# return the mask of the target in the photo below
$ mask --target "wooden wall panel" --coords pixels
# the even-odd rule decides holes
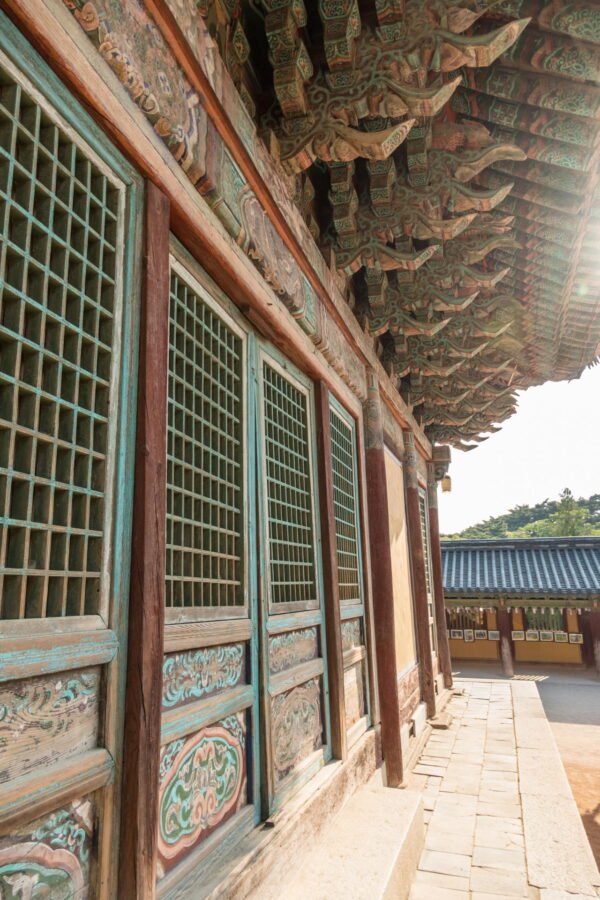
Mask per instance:
[[[269,637],[268,644],[270,674],[277,674],[308,661],[319,658],[320,653],[318,635],[318,629],[315,625],[305,629],[284,632]]]
[[[160,787],[158,825],[158,878],[162,877],[184,857],[205,840],[216,829],[240,810],[247,802],[247,713],[239,712],[211,724],[194,734],[168,742],[163,746],[160,759]]]
[[[247,649],[244,643],[237,643],[168,654],[163,658],[163,681],[162,704],[163,710],[177,708],[205,697],[221,693],[246,682],[247,666],[246,659]]]
[[[398,672],[403,672],[416,661],[416,646],[414,626],[414,610],[412,594],[405,505],[404,477],[401,463],[391,452],[386,450],[385,455],[385,468],[389,501],[388,508],[389,517],[390,551],[391,556],[395,615],[395,641]]]
[[[319,678],[313,678],[300,685],[273,697],[271,701],[271,715],[274,780],[276,790],[281,790],[283,782],[295,773],[304,761],[324,745],[322,687]]]
[[[73,756],[97,746],[99,726],[99,710],[100,668],[59,673],[54,675],[13,681],[0,685],[0,784]]]
[[[74,801],[47,815],[19,826],[8,836],[0,837],[0,897],[10,900],[29,900],[34,897],[61,898],[76,898],[82,900],[94,895],[90,882],[96,828],[94,802],[89,796]]]

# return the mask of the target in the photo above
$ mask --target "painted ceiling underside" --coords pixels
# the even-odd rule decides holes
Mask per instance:
[[[366,332],[372,335],[385,365],[433,441],[472,447],[515,411],[515,390],[548,381],[577,377],[600,353],[600,189],[597,184],[600,113],[600,4],[557,0],[424,0],[243,0],[212,0],[203,11],[238,90],[287,171],[297,203],[324,256],[345,278],[347,299]]]

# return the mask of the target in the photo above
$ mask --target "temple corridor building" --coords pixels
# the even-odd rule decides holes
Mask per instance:
[[[505,674],[514,675],[514,663],[557,663],[595,667],[600,675],[600,537],[565,537],[558,538],[497,539],[442,541],[443,577],[450,651],[456,666],[463,660],[501,661]]]
[[[332,817],[379,768],[388,787],[400,787],[452,685],[437,512],[437,484],[447,475],[451,451],[474,448],[514,412],[518,391],[547,380],[577,378],[600,352],[599,187],[600,5],[577,0],[1,0],[0,31],[0,896],[130,900],[250,896],[266,873]]]

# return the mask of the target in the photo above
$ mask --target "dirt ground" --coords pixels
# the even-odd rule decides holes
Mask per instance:
[[[596,860],[600,867],[600,679],[589,672],[571,667],[539,666],[521,666],[516,669],[515,678],[522,680],[535,680],[548,718],[550,723]],[[493,678],[504,678],[494,664],[463,663],[456,660],[454,665],[456,674]]]

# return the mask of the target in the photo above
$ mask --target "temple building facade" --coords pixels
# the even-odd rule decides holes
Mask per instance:
[[[442,541],[442,551],[447,623],[451,656],[457,666],[461,660],[501,661],[506,674],[514,674],[514,663],[558,663],[593,666],[600,672],[600,539],[592,537],[501,539]]]
[[[0,21],[0,888],[1,897],[162,898],[249,896],[301,837],[319,829],[380,768],[387,787],[400,787],[427,729],[444,708],[452,683],[437,511],[437,485],[447,472],[452,448],[468,451],[495,431],[515,411],[517,391],[550,379],[575,378],[598,357],[600,342],[598,142],[600,115],[600,9],[578,0],[237,0],[3,0]]]

